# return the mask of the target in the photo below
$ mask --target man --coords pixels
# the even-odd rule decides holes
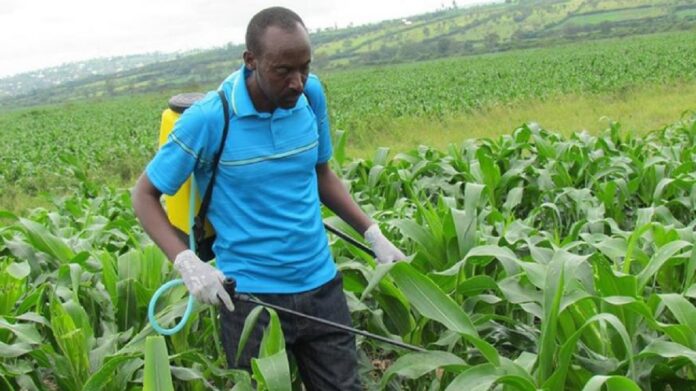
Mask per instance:
[[[264,301],[347,325],[352,323],[342,287],[342,281],[331,256],[320,213],[320,201],[364,236],[382,263],[403,259],[404,255],[382,235],[378,226],[362,212],[328,164],[332,151],[325,97],[317,77],[310,74],[311,50],[308,33],[300,17],[288,9],[273,6],[260,12],[252,18],[247,28],[243,67],[228,77],[220,87],[230,103],[230,129],[219,164],[208,215],[217,235],[213,248],[218,269],[201,261],[177,236],[158,200],[162,193],[173,194],[193,172],[202,191],[210,180],[213,156],[220,147],[223,124],[222,105],[217,93],[211,93],[187,110],[177,122],[169,140],[151,161],[133,190],[133,203],[136,214],[148,234],[174,263],[191,294],[200,301],[221,306],[222,339],[229,366],[249,369],[251,357],[257,355],[262,333],[260,326],[253,333],[239,360],[235,361],[239,337],[246,317],[253,305],[237,302],[236,309],[222,284],[225,277],[235,278],[238,292],[251,293]],[[359,390],[355,341],[351,334],[305,320],[281,314],[281,320],[288,349],[296,360],[303,382],[308,390]]]

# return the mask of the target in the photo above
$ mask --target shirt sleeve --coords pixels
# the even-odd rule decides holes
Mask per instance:
[[[306,92],[308,95],[311,106],[317,119],[319,139],[318,154],[318,163],[326,163],[332,157],[332,146],[330,128],[329,118],[326,99],[320,80],[314,75],[310,75],[307,83]]]
[[[193,171],[197,168],[210,163],[212,159],[209,152],[209,139],[211,124],[201,107],[196,104],[185,111],[175,123],[174,127],[167,140],[146,168],[146,174],[153,185],[164,194],[171,195],[176,193]]]

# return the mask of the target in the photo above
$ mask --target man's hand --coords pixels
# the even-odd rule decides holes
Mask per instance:
[[[200,260],[196,254],[190,250],[185,250],[177,255],[174,262],[174,267],[179,271],[186,286],[189,291],[199,302],[210,304],[217,305],[222,301],[229,311],[234,311],[234,305],[228,293],[224,288],[223,284],[225,277],[221,271],[210,265]]]
[[[371,245],[372,249],[376,256],[379,263],[386,264],[405,259],[407,257],[387,239],[382,233],[378,225],[373,223],[365,232],[364,235],[365,240]]]

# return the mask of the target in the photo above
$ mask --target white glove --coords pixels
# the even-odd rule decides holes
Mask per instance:
[[[376,256],[379,263],[386,264],[405,259],[407,257],[387,239],[382,233],[378,225],[373,223],[365,232],[364,235],[365,240],[371,245],[372,249]]]
[[[234,311],[234,305],[229,295],[223,285],[225,278],[224,274],[216,268],[200,260],[198,256],[191,250],[185,250],[177,255],[174,262],[174,266],[179,272],[190,294],[194,296],[199,302],[208,304],[217,305],[222,301],[229,311]]]

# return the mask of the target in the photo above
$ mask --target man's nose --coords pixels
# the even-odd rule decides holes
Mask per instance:
[[[302,74],[301,72],[294,72],[290,75],[289,79],[288,86],[292,90],[300,92],[303,91],[304,87],[304,83],[303,79]]]

